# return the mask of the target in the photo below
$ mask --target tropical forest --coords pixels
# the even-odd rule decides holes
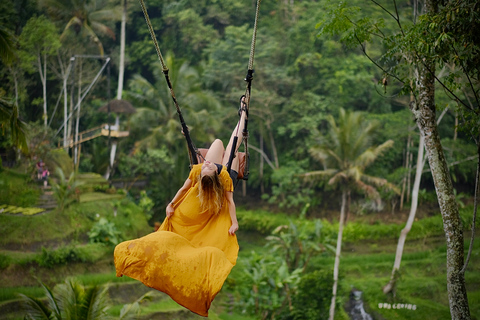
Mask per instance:
[[[121,319],[304,320],[480,320],[480,252],[478,210],[480,159],[480,5],[474,0],[1,0],[0,9],[0,320],[42,319],[71,320]]]

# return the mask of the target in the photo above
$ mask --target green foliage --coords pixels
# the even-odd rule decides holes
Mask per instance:
[[[296,224],[292,222],[288,225],[282,225],[275,229],[270,236],[266,236],[265,254],[258,254],[254,251],[246,258],[241,260],[242,268],[240,278],[235,281],[237,285],[236,289],[240,295],[240,301],[238,305],[243,312],[256,315],[262,319],[273,318],[280,315],[280,319],[295,319],[285,316],[291,314],[291,306],[287,308],[295,298],[291,298],[297,293],[297,286],[311,258],[324,251],[326,246],[333,250],[326,242],[322,232],[322,225],[319,220],[315,221],[297,220]]]
[[[11,261],[10,257],[4,254],[0,253],[0,270],[5,269],[10,265]]]
[[[30,179],[28,175],[18,174],[9,170],[5,170],[2,172],[0,172],[0,203],[7,205],[14,205],[20,207],[30,207],[35,205],[38,199],[40,192],[36,185],[34,185],[29,181]]]
[[[2,134],[0,137],[4,140],[5,132],[9,133],[7,141],[11,142],[13,146],[19,149],[24,153],[28,153],[27,137],[28,125],[20,117],[19,109],[18,105],[9,99],[7,99],[5,91],[3,88],[0,88],[0,127],[2,130]]]
[[[290,272],[286,263],[280,258],[270,255],[259,255],[253,251],[245,263],[241,277],[238,282],[237,290],[240,296],[240,300],[237,307],[249,314],[256,315],[262,319],[273,318],[280,312],[282,307],[285,307],[287,300],[291,298],[291,290],[293,290],[300,279],[301,269],[297,269]]]
[[[55,197],[59,206],[60,211],[63,211],[67,207],[74,201],[79,201],[79,196],[77,187],[83,183],[76,180],[76,173],[72,172],[67,180],[65,177],[63,170],[58,166],[55,171],[58,178],[58,183],[52,183],[52,188]]]
[[[274,203],[278,204],[280,208],[285,207],[299,207],[311,202],[314,191],[310,186],[305,184],[304,180],[299,176],[299,172],[303,172],[303,168],[299,167],[299,163],[295,161],[287,164],[274,171],[271,179],[273,184],[271,195],[264,194],[263,198],[268,200],[269,203]]]
[[[405,224],[386,224],[379,221],[374,223],[367,223],[360,221],[351,221],[345,226],[343,234],[343,240],[348,243],[358,243],[364,241],[378,241],[382,239],[396,240]],[[268,235],[281,226],[289,225],[295,219],[282,214],[274,214],[264,211],[246,211],[239,209],[237,212],[237,216],[241,230],[248,231],[254,231],[264,235]],[[443,234],[443,224],[441,214],[436,215],[416,221],[408,235],[408,239],[422,239]],[[321,226],[321,234],[324,240],[324,245],[326,249],[331,249],[328,246],[330,240],[337,237],[338,223],[331,223],[322,219]],[[460,210],[460,215],[464,230],[469,230],[471,224],[473,213],[473,209],[471,205]],[[296,227],[306,234],[314,235],[315,226],[316,224],[312,221],[302,219],[295,222]]]
[[[38,71],[44,78],[42,67],[44,63],[48,62],[43,60],[48,56],[53,54],[61,47],[59,36],[52,21],[43,16],[32,17],[25,25],[19,38],[19,43],[22,51],[21,61],[27,71],[31,72]]]
[[[154,202],[148,196],[146,191],[142,190],[140,193],[140,197],[138,205],[144,211],[147,218],[147,220],[151,219],[153,213],[152,211],[154,204]]]
[[[102,285],[84,286],[77,278],[67,278],[64,283],[56,285],[53,290],[41,282],[40,283],[43,289],[46,301],[22,294],[20,294],[22,311],[25,311],[25,318],[32,319],[43,319],[50,316],[55,317],[55,319],[86,319],[97,320],[112,319],[107,312],[111,305],[111,301],[108,298],[108,285]],[[140,314],[140,303],[145,300],[149,299],[152,295],[149,291],[132,303],[124,305],[119,315],[118,319],[123,320],[137,319]]]
[[[52,290],[42,283],[41,284],[43,288],[48,302],[44,302],[40,300],[20,294],[22,301],[22,309],[30,319],[44,319],[44,315],[51,315],[58,319],[63,318],[62,315],[69,318],[86,319],[104,319],[107,315],[106,311],[108,306],[108,286],[98,287],[96,286],[87,288],[80,284],[75,278],[65,280],[65,283],[59,284]]]
[[[329,314],[329,309],[332,295],[331,290],[333,283],[333,278],[330,272],[319,270],[303,275],[298,284],[296,293],[292,298],[292,309],[289,314],[285,319],[300,320],[308,320],[327,319]]]
[[[281,225],[289,224],[290,218],[283,214],[279,214],[273,215],[266,211],[257,210],[251,211],[237,210],[237,218],[239,223],[242,227],[242,230],[249,231],[255,231],[261,234],[266,235],[270,234],[274,229]]]
[[[330,250],[334,251],[334,248],[325,243],[324,235],[322,233],[322,224],[320,220],[315,220],[297,225],[292,222],[288,225],[281,225],[274,230],[271,235],[266,237],[267,243],[267,247],[272,248],[272,252],[275,253],[284,258],[288,268],[291,272],[299,268],[305,270],[311,257],[325,251],[327,246]]]
[[[37,262],[39,266],[49,268],[53,268],[59,265],[66,265],[70,263],[83,262],[91,261],[90,258],[86,252],[79,250],[75,244],[71,244],[54,249],[50,249],[42,247],[41,255],[37,258]]]
[[[106,219],[102,217],[94,224],[88,235],[91,243],[102,243],[114,246],[118,244],[121,240],[120,233],[117,229],[114,223],[110,222]]]

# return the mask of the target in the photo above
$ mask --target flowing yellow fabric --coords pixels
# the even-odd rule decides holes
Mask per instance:
[[[189,178],[192,182],[192,186],[175,205],[175,211],[172,217],[166,218],[158,231],[141,238],[120,243],[115,249],[114,260],[118,277],[125,275],[138,280],[150,287],[169,294],[173,300],[199,315],[208,316],[208,311],[213,300],[222,287],[225,280],[236,262],[239,248],[236,236],[228,233],[231,223],[226,198],[223,203],[221,210],[218,214],[201,210],[198,195],[198,179],[201,169],[201,164],[193,166]],[[233,191],[233,184],[224,166],[220,174],[220,179],[226,191]]]

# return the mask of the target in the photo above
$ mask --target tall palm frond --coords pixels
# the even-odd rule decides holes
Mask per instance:
[[[34,297],[29,297],[23,294],[19,294],[23,306],[23,310],[26,312],[25,319],[32,320],[50,320],[52,312],[40,299],[32,298]],[[56,319],[61,319],[60,317]]]
[[[369,148],[356,159],[356,164],[361,167],[364,168],[368,167],[371,164],[388,149],[389,149],[393,146],[394,142],[393,140],[387,140],[387,141],[378,146]]]
[[[46,299],[47,297],[48,305],[49,307],[53,316],[57,319],[61,319],[61,311],[60,307],[55,298],[52,291],[46,285],[41,282],[40,283],[45,293]]]
[[[0,58],[4,63],[8,65],[9,64],[14,60],[15,56],[14,44],[15,40],[14,35],[6,28],[2,25],[0,25]]]
[[[115,39],[115,32],[104,22],[115,22],[121,20],[121,6],[116,6],[112,8],[107,8],[108,0],[82,0],[40,0],[40,5],[44,7],[52,18],[63,23],[64,25],[61,37],[63,39],[73,30],[75,34],[88,37],[98,46],[100,55],[104,55],[103,45],[99,38],[100,34]]]
[[[83,313],[84,319],[103,319],[106,317],[108,306],[108,287],[106,286],[101,287],[95,286],[85,290],[84,297],[83,309]]]
[[[136,106],[137,112],[130,118],[131,130],[141,137],[136,147],[157,146],[165,144],[171,146],[183,138],[178,120],[177,111],[171,97],[171,93],[165,82],[162,66],[157,63],[152,65],[153,83],[139,75],[135,75],[129,84],[129,89],[126,93],[127,98]],[[196,141],[213,141],[213,136],[220,127],[220,120],[218,116],[221,112],[221,106],[218,100],[209,92],[202,90],[199,72],[183,59],[176,59],[168,53],[165,59],[170,68],[169,76],[171,83],[185,120]]]
[[[12,139],[13,144],[19,148],[24,153],[28,152],[27,137],[28,125],[23,121],[19,117],[18,107],[12,102],[4,98],[4,92],[0,90],[0,128],[3,135],[6,129],[8,129]]]
[[[306,177],[329,177],[328,183],[332,185],[340,185],[346,187],[349,185],[353,188],[370,196],[379,196],[378,191],[372,191],[377,186],[392,186],[384,179],[371,177],[365,175],[365,169],[389,148],[393,146],[393,141],[389,140],[378,146],[371,146],[375,131],[378,127],[378,123],[366,121],[362,113],[356,112],[348,112],[341,108],[337,119],[332,116],[326,117],[329,124],[329,142],[312,147],[309,151],[313,158],[321,162],[324,166],[324,170],[309,172],[303,175]],[[364,183],[371,183],[374,185],[368,186]]]

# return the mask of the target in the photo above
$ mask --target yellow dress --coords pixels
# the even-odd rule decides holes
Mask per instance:
[[[236,262],[239,248],[236,236],[228,233],[231,224],[231,220],[225,198],[220,213],[216,214],[208,211],[201,212],[198,196],[198,179],[201,169],[201,164],[193,166],[189,178],[192,182],[192,186],[175,205],[175,212],[170,218],[166,218],[158,231],[141,238],[120,243],[115,249],[114,256],[117,277],[125,275],[143,282],[147,286],[169,294],[177,303],[202,316],[208,316],[208,311],[213,300],[222,287],[225,280]],[[233,191],[232,181],[224,166],[220,174],[220,179],[226,191]]]

